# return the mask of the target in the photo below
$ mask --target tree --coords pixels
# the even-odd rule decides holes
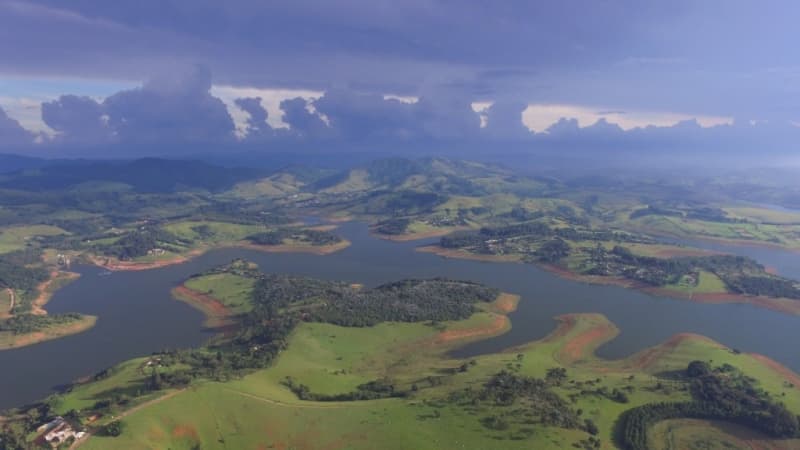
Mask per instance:
[[[567,373],[565,368],[557,367],[547,369],[546,376],[546,380],[550,385],[560,386],[567,378]]]
[[[103,429],[104,434],[108,436],[116,437],[121,435],[124,429],[124,425],[121,421],[117,420],[111,422],[106,425]]]

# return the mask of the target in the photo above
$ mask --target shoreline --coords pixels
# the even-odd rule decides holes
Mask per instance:
[[[410,233],[400,234],[396,235],[384,234],[377,232],[374,227],[370,226],[369,229],[369,233],[374,237],[385,240],[397,242],[406,242],[445,236],[454,232],[471,230],[475,228],[466,226],[460,227],[453,227],[442,229],[436,229],[424,232]]]
[[[56,325],[49,327],[45,329],[29,333],[6,336],[0,333],[0,351],[20,348],[84,332],[94,327],[98,319],[98,316],[82,315],[81,319],[69,323]]]
[[[212,296],[199,291],[194,290],[182,284],[169,291],[173,298],[177,300],[185,303],[202,313],[205,317],[204,326],[213,329],[226,329],[234,324],[232,318],[234,315],[231,310],[220,301]]]
[[[554,343],[566,338],[565,342],[553,353],[568,366],[578,364],[602,364],[601,371],[627,373],[633,371],[643,371],[654,370],[657,363],[681,345],[692,341],[699,342],[714,348],[730,352],[734,350],[704,335],[693,333],[678,333],[655,345],[645,348],[619,359],[607,359],[596,355],[596,349],[617,337],[620,331],[615,324],[599,313],[572,313],[556,316],[557,327],[544,338],[501,351],[509,354],[534,345]],[[758,353],[740,353],[743,356],[752,358],[755,362],[776,374],[779,378],[800,388],[800,375],[772,358]],[[579,329],[579,323],[585,326]]]
[[[198,248],[170,259],[151,262],[136,262],[118,261],[112,262],[106,257],[107,262],[102,262],[103,257],[92,256],[88,258],[89,262],[96,266],[113,272],[118,271],[139,271],[156,269],[185,263],[212,250],[230,248],[244,248],[269,253],[306,253],[324,256],[344,249],[350,246],[351,242],[344,239],[340,242],[323,246],[287,245],[261,245],[244,242],[229,243]]]
[[[685,293],[659,287],[653,287],[622,278],[579,274],[562,267],[549,264],[532,264],[536,267],[565,279],[582,283],[597,285],[611,285],[636,290],[645,294],[669,298],[677,300],[685,300],[700,303],[713,304],[732,303],[745,304],[768,309],[782,313],[800,316],[800,300],[780,298],[747,296],[742,294],[727,293]],[[418,247],[416,251],[424,253],[428,253],[447,258],[463,259],[487,262],[522,263],[521,258],[509,255],[500,256],[496,255],[477,255],[461,250],[446,249],[434,244]]]
[[[46,315],[48,312],[43,308],[50,300],[57,290],[80,277],[79,273],[67,271],[53,270],[50,274],[50,278],[37,286],[38,295],[31,303],[32,308],[31,313],[38,315]],[[53,288],[54,283],[58,285]]]
[[[501,292],[493,301],[485,305],[480,312],[487,313],[490,317],[490,322],[481,326],[476,326],[464,328],[449,329],[445,329],[437,333],[433,336],[425,339],[430,344],[437,346],[446,345],[445,355],[453,346],[457,347],[471,342],[494,337],[508,332],[512,327],[512,323],[508,315],[516,310],[521,297],[515,294]]]

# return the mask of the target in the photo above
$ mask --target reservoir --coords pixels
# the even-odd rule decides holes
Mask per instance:
[[[29,403],[43,398],[70,382],[128,359],[165,349],[198,346],[210,337],[210,332],[202,328],[203,315],[185,304],[171,298],[170,290],[190,276],[239,258],[253,261],[265,272],[294,274],[373,286],[405,278],[444,277],[477,281],[521,296],[518,310],[510,315],[513,327],[504,335],[470,344],[455,351],[453,356],[466,357],[500,350],[544,337],[556,327],[555,316],[567,313],[591,312],[604,314],[620,328],[620,335],[597,350],[602,358],[619,358],[661,342],[678,333],[687,332],[702,334],[740,351],[764,354],[800,372],[800,351],[794,343],[800,341],[800,318],[748,305],[736,304],[703,304],[654,296],[615,286],[591,285],[567,280],[527,264],[495,263],[450,259],[414,250],[425,241],[397,243],[371,237],[365,224],[347,223],[340,226],[339,233],[353,243],[348,249],[326,256],[294,253],[282,254],[235,248],[213,250],[186,263],[153,270],[109,273],[92,266],[75,267],[82,277],[55,293],[47,308],[51,313],[77,312],[99,316],[97,325],[86,332],[32,346],[0,352],[0,410]],[[765,265],[772,265],[787,276],[800,278],[800,256],[762,248],[749,248],[762,256],[752,255]]]

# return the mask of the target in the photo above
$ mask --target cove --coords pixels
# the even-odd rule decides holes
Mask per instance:
[[[466,345],[452,353],[457,357],[468,357],[497,351],[544,337],[555,328],[557,315],[578,312],[603,313],[621,329],[620,336],[599,348],[598,355],[608,358],[619,358],[664,341],[676,333],[687,332],[702,334],[738,350],[764,354],[800,372],[800,353],[792,343],[800,341],[800,318],[744,304],[702,304],[654,296],[621,287],[592,285],[567,280],[527,264],[484,262],[443,258],[432,254],[416,252],[414,248],[426,242],[390,242],[371,237],[365,224],[347,222],[338,231],[353,244],[349,248],[327,256],[267,253],[237,248],[213,250],[186,263],[148,271],[104,273],[102,269],[90,266],[76,267],[82,277],[57,292],[47,306],[52,313],[75,311],[99,316],[97,325],[87,332],[32,346],[0,352],[0,410],[29,403],[45,397],[66,383],[131,358],[168,348],[181,348],[201,345],[211,334],[202,328],[203,316],[190,307],[171,298],[170,289],[192,275],[241,257],[253,261],[265,272],[295,274],[374,286],[403,278],[444,277],[477,281],[522,296],[517,311],[510,315],[513,327],[507,334]]]

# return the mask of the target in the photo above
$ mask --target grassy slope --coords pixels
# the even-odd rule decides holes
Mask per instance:
[[[736,354],[703,337],[685,336],[619,361],[598,360],[591,351],[599,344],[615,335],[616,329],[603,316],[591,314],[562,317],[560,327],[547,338],[506,352],[475,358],[478,363],[467,372],[446,377],[442,386],[428,387],[421,379],[461,364],[443,354],[457,342],[440,340],[441,331],[423,324],[386,324],[371,328],[345,328],[322,324],[302,324],[293,335],[289,346],[272,368],[261,370],[233,383],[204,383],[126,417],[127,428],[121,438],[92,437],[84,448],[189,448],[196,443],[205,448],[287,448],[418,449],[453,448],[475,449],[498,448],[565,448],[587,435],[581,431],[536,427],[532,437],[521,440],[508,440],[509,433],[486,430],[475,417],[445,403],[437,407],[432,403],[445,398],[448,392],[468,386],[476,386],[493,373],[518,363],[520,373],[542,377],[548,367],[565,366],[572,381],[600,380],[595,387],[618,388],[633,386],[629,404],[616,403],[602,396],[580,396],[575,406],[598,423],[605,448],[612,448],[610,433],[617,414],[630,407],[649,402],[688,399],[688,394],[675,383],[672,391],[654,390],[659,372],[681,370],[693,359],[713,360],[715,364],[730,363],[761,380],[761,387],[782,398],[794,412],[800,411],[800,390],[786,388],[782,376],[747,354]],[[288,374],[315,392],[347,392],[360,383],[386,375],[402,386],[417,382],[422,387],[412,398],[342,403],[300,401],[279,382]],[[568,383],[557,391],[564,397],[579,391]],[[457,324],[446,324],[449,330]]]
[[[30,237],[39,236],[49,236],[61,234],[65,234],[65,231],[57,227],[45,225],[29,225],[31,226],[5,228],[0,230],[0,254],[22,249],[26,246],[27,241]]]
[[[246,312],[250,310],[252,306],[249,300],[253,285],[255,281],[252,279],[228,273],[219,273],[200,276],[189,279],[183,284],[188,288],[208,295],[218,300],[235,314]]]

